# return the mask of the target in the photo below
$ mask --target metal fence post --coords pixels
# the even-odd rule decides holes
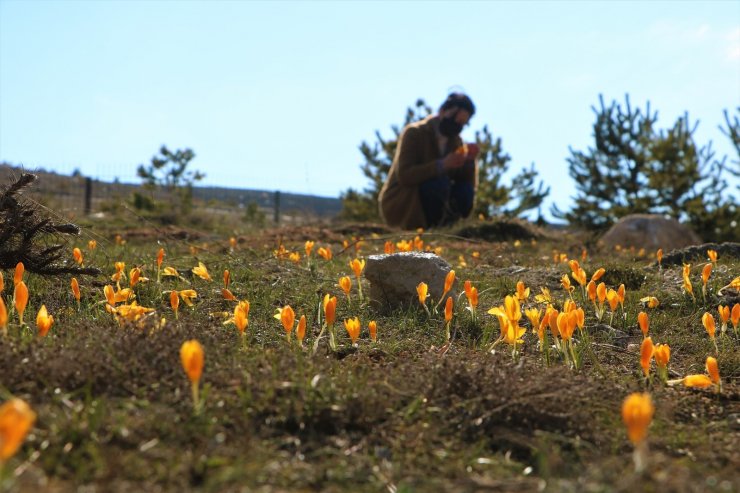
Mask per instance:
[[[274,196],[274,222],[275,224],[279,224],[280,218],[280,191],[275,191]]]
[[[92,180],[90,177],[86,177],[85,182],[85,187],[84,210],[84,215],[90,215],[92,208]]]

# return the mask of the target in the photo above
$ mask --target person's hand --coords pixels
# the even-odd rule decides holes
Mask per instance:
[[[451,170],[459,168],[463,166],[465,162],[466,158],[466,154],[463,154],[455,152],[451,152],[442,159],[443,170]]]

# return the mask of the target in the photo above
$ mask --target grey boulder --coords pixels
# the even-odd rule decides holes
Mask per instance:
[[[446,261],[434,253],[424,252],[404,252],[391,254],[368,256],[364,274],[366,278],[370,283],[370,299],[376,309],[385,310],[414,304],[419,305],[417,287],[420,282],[425,282],[428,286],[429,297],[427,302],[429,306],[438,302],[443,292],[445,279],[452,268]]]

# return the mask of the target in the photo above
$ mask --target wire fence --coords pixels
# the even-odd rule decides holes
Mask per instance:
[[[39,170],[32,170],[40,178],[24,195],[61,215],[71,219],[94,214],[100,215],[127,209],[147,208],[153,204],[169,207],[179,203],[180,191],[173,192],[160,187],[148,188],[136,183],[139,179],[129,175],[116,175],[109,181],[83,176],[77,172],[71,176]],[[213,216],[253,222],[288,224],[300,224],[330,219],[336,216],[340,209],[339,199],[269,191],[234,189],[215,187],[193,187],[192,192],[192,202],[196,212],[209,214]],[[11,183],[27,170],[11,166],[0,164],[0,184],[5,185]],[[116,170],[108,170],[107,175],[111,176]],[[174,215],[179,211],[171,211]]]

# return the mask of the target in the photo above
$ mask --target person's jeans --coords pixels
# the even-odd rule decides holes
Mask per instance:
[[[421,183],[419,187],[419,193],[422,206],[428,226],[446,225],[469,215],[472,209],[474,197],[474,191],[472,183],[466,182],[453,182],[448,176],[444,175]]]

